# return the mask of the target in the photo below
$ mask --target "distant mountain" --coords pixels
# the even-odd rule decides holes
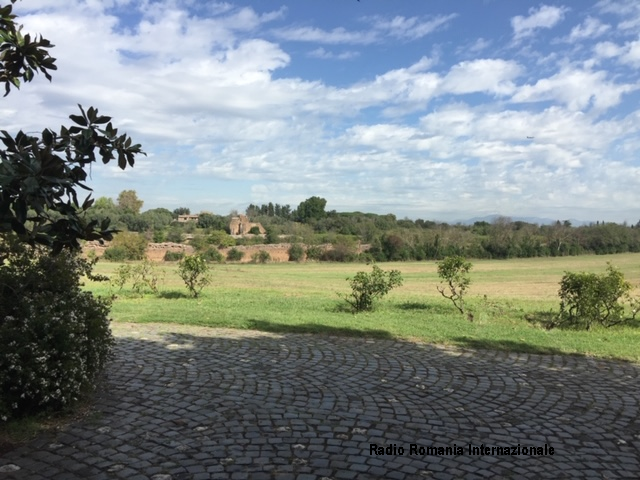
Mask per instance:
[[[484,221],[490,223],[494,222],[498,217],[509,217],[513,222],[520,221],[533,224],[546,225],[550,225],[556,223],[557,220],[563,221],[566,219],[555,219],[536,217],[508,216],[507,215],[494,214],[481,217],[475,217],[454,223],[460,223],[464,225],[472,225],[476,222],[480,222]],[[584,221],[573,219],[569,219],[572,226],[578,226],[587,225],[593,222]]]

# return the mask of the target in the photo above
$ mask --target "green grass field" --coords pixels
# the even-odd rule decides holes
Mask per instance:
[[[212,283],[198,299],[186,298],[187,291],[178,275],[176,264],[158,264],[156,269],[162,279],[159,297],[150,293],[138,298],[126,287],[119,293],[103,283],[87,282],[87,288],[98,294],[116,293],[118,297],[113,304],[112,315],[115,322],[162,322],[283,332],[350,335],[408,339],[478,348],[487,348],[521,352],[577,354],[640,361],[640,321],[625,327],[600,328],[590,331],[547,330],[536,321],[558,310],[558,284],[564,271],[581,271],[604,272],[608,261],[622,270],[626,278],[635,285],[640,284],[640,254],[489,261],[474,261],[468,304],[476,315],[473,324],[459,314],[448,300],[443,299],[437,291],[438,280],[435,262],[385,263],[379,266],[385,270],[398,269],[403,273],[404,285],[394,290],[380,302],[375,312],[354,315],[339,308],[341,302],[336,292],[347,293],[351,290],[345,279],[361,270],[370,271],[372,267],[362,264],[295,263],[258,265],[250,264],[227,264],[213,266]],[[100,261],[95,273],[111,275],[119,265]]]

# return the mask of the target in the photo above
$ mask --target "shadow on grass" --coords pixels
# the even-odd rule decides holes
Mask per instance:
[[[524,317],[530,324],[550,330],[556,328],[563,330],[586,331],[584,326],[577,325],[561,324],[558,313],[553,311],[540,311],[526,314]],[[631,328],[640,328],[640,319],[632,319],[628,318],[622,322],[605,328],[613,328],[613,329],[622,327]]]
[[[387,331],[376,329],[357,329],[346,327],[336,327],[319,324],[308,323],[297,325],[291,325],[256,319],[251,319],[247,321],[247,327],[250,329],[275,333],[317,334],[352,337],[365,337],[383,339],[395,339],[395,337]]]
[[[572,355],[585,356],[577,353],[573,354],[562,351],[556,348],[529,344],[529,343],[507,340],[478,339],[466,337],[457,337],[452,339],[455,344],[464,347],[481,350],[496,350],[520,353],[541,354]]]
[[[167,299],[172,299],[189,298],[189,296],[185,293],[178,291],[161,291],[163,292],[159,292],[157,296],[160,298]]]
[[[405,302],[407,303],[398,304],[396,308],[407,311],[417,311],[415,310],[423,311],[426,313],[445,315],[451,314],[455,310],[449,305],[435,304],[431,304],[419,302]]]

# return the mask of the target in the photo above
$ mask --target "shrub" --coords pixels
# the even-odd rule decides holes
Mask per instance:
[[[239,250],[235,248],[231,248],[227,253],[227,260],[230,261],[241,261],[244,256],[244,252]]]
[[[288,250],[289,260],[290,261],[292,261],[299,262],[303,260],[305,255],[304,247],[300,244],[292,244]]]
[[[384,271],[374,264],[372,273],[358,272],[353,279],[347,279],[351,286],[352,290],[351,294],[342,296],[349,305],[354,313],[373,310],[375,300],[383,297],[392,289],[403,284],[403,280],[401,274],[398,270]]]
[[[201,254],[204,259],[208,262],[214,262],[221,263],[225,260],[222,254],[218,249],[214,248],[209,248],[206,250]]]
[[[74,254],[63,252],[53,258],[39,250],[2,242],[0,246],[0,364],[0,418],[3,420],[46,411],[59,410],[70,405],[95,386],[97,376],[105,365],[113,345],[113,340],[109,327],[109,302],[80,289],[81,276],[90,275],[92,264]]]
[[[115,262],[125,262],[128,258],[127,250],[121,246],[113,246],[105,249],[103,257],[105,260]]]
[[[234,246],[236,245],[236,240],[230,235],[226,232],[221,230],[217,230],[210,233],[207,239],[208,244],[217,246],[219,248],[224,248]]]
[[[619,302],[623,297],[627,297],[631,287],[630,283],[625,281],[623,274],[609,263],[605,274],[585,273],[576,273],[566,272],[560,283],[559,297],[561,301],[560,308],[559,323],[566,326],[590,329],[594,322],[607,327],[618,324],[624,321],[624,306]]]
[[[271,260],[271,256],[268,251],[263,250],[259,250],[259,251],[253,254],[252,257],[252,262],[255,263],[259,263],[264,264],[270,261]]]
[[[141,260],[145,258],[145,254],[148,242],[144,236],[134,232],[121,232],[113,236],[114,237],[109,248],[105,250],[105,255],[108,260],[116,261],[133,260]],[[107,253],[110,249],[111,253]]]
[[[259,227],[256,226],[252,226],[248,233],[251,234],[256,235],[260,235],[261,233]]]
[[[355,250],[355,248],[349,245],[340,243],[334,245],[332,249],[324,250],[320,256],[320,260],[324,261],[341,262],[354,262],[357,257]]]
[[[471,263],[466,261],[463,257],[455,255],[447,257],[438,264],[438,273],[442,283],[446,283],[448,292],[442,287],[436,287],[442,296],[451,300],[455,307],[464,315],[465,313],[464,297],[470,283],[469,272],[472,267]],[[473,314],[468,311],[467,316],[470,321],[473,321]]]
[[[168,242],[177,243],[181,243],[183,239],[183,232],[182,228],[178,226],[179,227],[172,227],[168,232],[166,236],[166,241]]]
[[[202,289],[210,283],[209,268],[205,260],[199,255],[195,255],[191,256],[186,256],[179,262],[179,274],[190,293],[194,298],[198,296]]]
[[[117,287],[120,292],[130,280],[132,284],[131,289],[138,295],[142,296],[147,286],[153,294],[158,294],[158,288],[159,278],[154,265],[150,260],[146,259],[138,265],[122,265],[116,269],[115,275],[110,280],[111,285]]]
[[[206,236],[202,235],[195,234],[189,241],[189,243],[195,250],[199,252],[209,247],[209,245],[208,240]]]
[[[307,260],[320,260],[321,257],[324,251],[325,250],[321,247],[317,245],[311,245],[313,246],[308,246],[306,250],[306,254]]]
[[[164,257],[164,261],[180,261],[185,255],[186,254],[182,251],[168,251],[170,250],[166,251]]]

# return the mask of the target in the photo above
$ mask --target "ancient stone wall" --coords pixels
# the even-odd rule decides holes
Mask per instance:
[[[241,214],[232,218],[230,222],[230,235],[243,235],[248,234],[252,227],[257,227],[262,235],[267,233],[263,226],[259,223],[254,223],[250,222],[247,216]]]

